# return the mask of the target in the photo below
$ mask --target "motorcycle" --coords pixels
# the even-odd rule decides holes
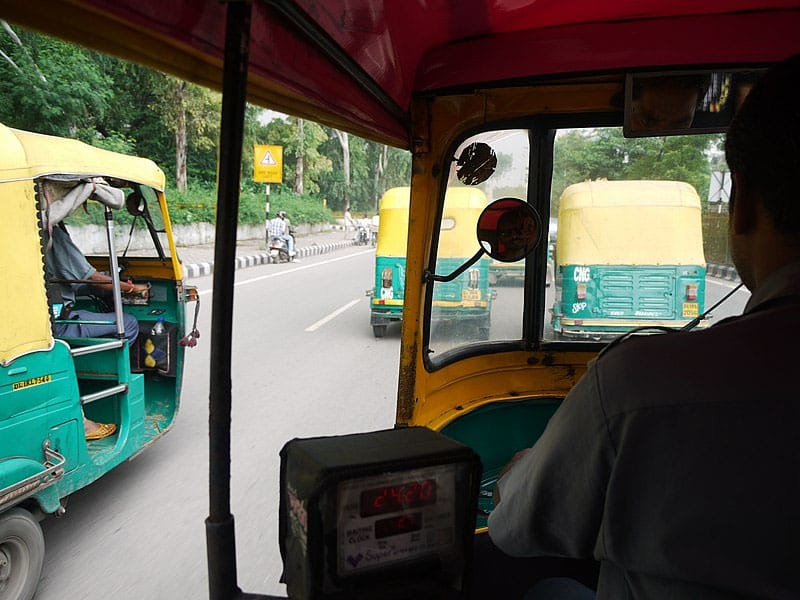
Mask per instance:
[[[277,263],[290,262],[291,258],[289,252],[288,242],[284,239],[279,237],[271,237],[269,241],[267,250],[269,257],[269,263]]]
[[[370,240],[370,233],[368,227],[364,225],[359,225],[356,231],[355,242],[356,245],[367,245]]]

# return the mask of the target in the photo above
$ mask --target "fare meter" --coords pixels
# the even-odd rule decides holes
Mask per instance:
[[[462,590],[471,559],[478,488],[482,468],[477,454],[468,447],[422,426],[342,436],[291,440],[281,452],[280,544],[284,567],[283,580],[292,599],[331,598],[452,598]]]

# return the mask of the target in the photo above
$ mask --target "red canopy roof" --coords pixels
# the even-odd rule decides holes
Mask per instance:
[[[775,61],[800,51],[800,0],[509,0],[254,0],[251,31],[249,98],[253,102],[400,146],[408,146],[408,113],[412,95],[446,89],[467,89],[476,85],[560,73],[579,73],[676,65]],[[212,87],[220,88],[227,4],[209,0],[0,0],[0,13],[6,19],[142,63]]]

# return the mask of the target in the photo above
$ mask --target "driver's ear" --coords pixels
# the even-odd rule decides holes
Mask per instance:
[[[749,232],[755,225],[757,216],[756,195],[752,187],[741,173],[732,173],[734,189],[734,197],[730,207],[730,213],[729,218],[731,231],[735,234],[744,234]]]

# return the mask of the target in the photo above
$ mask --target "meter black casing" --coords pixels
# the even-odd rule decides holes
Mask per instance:
[[[279,516],[279,541],[283,564],[283,580],[291,599],[426,598],[456,598],[466,588],[471,565],[477,497],[482,468],[478,455],[470,448],[426,427],[409,427],[358,434],[291,440],[281,450],[281,486]],[[428,481],[434,481],[437,473],[455,486],[451,492],[440,487],[438,500],[443,506],[434,519],[446,518],[453,528],[444,527],[438,531],[452,531],[452,544],[448,541],[436,550],[404,560],[390,559],[390,565],[342,574],[341,540],[337,517],[342,512],[336,501],[342,488],[359,489],[359,482],[387,479],[403,480],[406,474],[434,473]],[[422,520],[422,513],[409,508],[395,513],[402,519],[404,513]],[[418,534],[430,538],[432,531]],[[430,506],[424,516],[431,517]]]

